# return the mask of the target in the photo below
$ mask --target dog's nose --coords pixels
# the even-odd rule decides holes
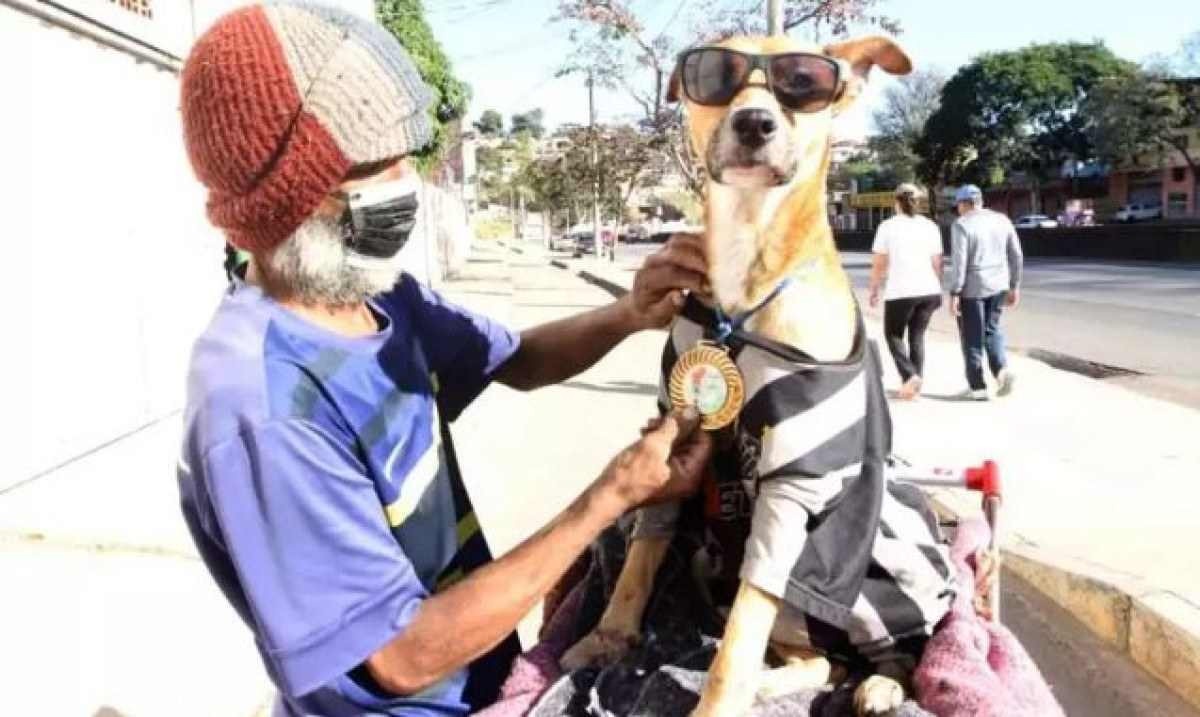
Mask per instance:
[[[732,126],[740,141],[743,145],[754,148],[760,147],[772,138],[778,129],[778,125],[775,119],[769,111],[755,108],[739,110],[733,115]]]

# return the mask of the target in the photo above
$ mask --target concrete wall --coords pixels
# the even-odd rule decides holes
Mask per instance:
[[[82,33],[64,27],[79,18],[34,17],[20,8],[46,8],[34,0],[4,0],[0,2],[0,163],[0,204],[5,216],[0,277],[8,350],[0,352],[0,424],[7,434],[0,456],[0,491],[102,448],[181,409],[186,368],[192,342],[208,320],[225,283],[221,267],[223,240],[204,217],[204,195],[185,158],[178,109],[178,78],[170,56],[186,56],[194,30],[204,30],[219,13],[241,3],[230,0],[196,0],[195,24],[185,0],[157,2],[155,22],[110,16],[113,3],[71,0],[80,12],[101,8],[84,18]],[[159,62],[86,36],[94,30],[102,40],[120,19],[122,31],[164,52]],[[344,6],[370,16],[372,0],[341,0]],[[164,480],[171,480],[173,466],[163,465]],[[162,14],[157,7],[189,10]]]
[[[6,261],[6,279],[15,279],[24,300],[18,303],[16,348],[28,354],[19,370],[0,373],[2,395],[19,397],[0,404],[5,424],[22,425],[25,436],[0,451],[0,489],[83,455],[177,410],[182,403],[184,374],[191,341],[204,324],[221,289],[221,241],[204,219],[202,194],[186,162],[179,127],[176,73],[0,4],[0,87],[5,87],[5,111],[0,114],[0,155],[15,192],[3,192],[9,227],[15,213],[17,229],[6,235],[6,245],[21,247],[14,261]]]

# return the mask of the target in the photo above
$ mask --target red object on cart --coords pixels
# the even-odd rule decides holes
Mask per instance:
[[[991,533],[988,548],[993,553],[999,550],[1000,509],[1002,504],[1003,492],[1000,471],[997,462],[988,460],[978,465],[959,468],[946,468],[942,467],[920,468],[894,455],[890,461],[889,477],[894,480],[924,487],[961,488],[981,493],[983,514]],[[993,621],[1000,622],[1000,609],[999,570],[992,575],[992,583],[988,587],[989,611]]]

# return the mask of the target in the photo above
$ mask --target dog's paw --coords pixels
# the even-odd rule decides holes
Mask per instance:
[[[855,713],[861,717],[882,717],[893,714],[902,704],[905,697],[903,687],[895,679],[881,675],[873,675],[857,687],[854,696]]]
[[[638,634],[596,629],[565,652],[560,661],[560,665],[565,672],[589,667],[610,665],[618,661],[633,647],[638,643]]]

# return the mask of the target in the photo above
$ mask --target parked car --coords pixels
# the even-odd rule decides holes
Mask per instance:
[[[582,254],[595,253],[594,235],[592,231],[588,231],[578,232],[572,235],[574,242],[574,247],[577,254]]]
[[[1115,221],[1128,223],[1162,218],[1162,208],[1160,204],[1126,204],[1119,209],[1114,216]]]
[[[1021,216],[1014,224],[1017,229],[1052,229],[1060,227],[1058,221],[1045,215],[1035,214]]]

